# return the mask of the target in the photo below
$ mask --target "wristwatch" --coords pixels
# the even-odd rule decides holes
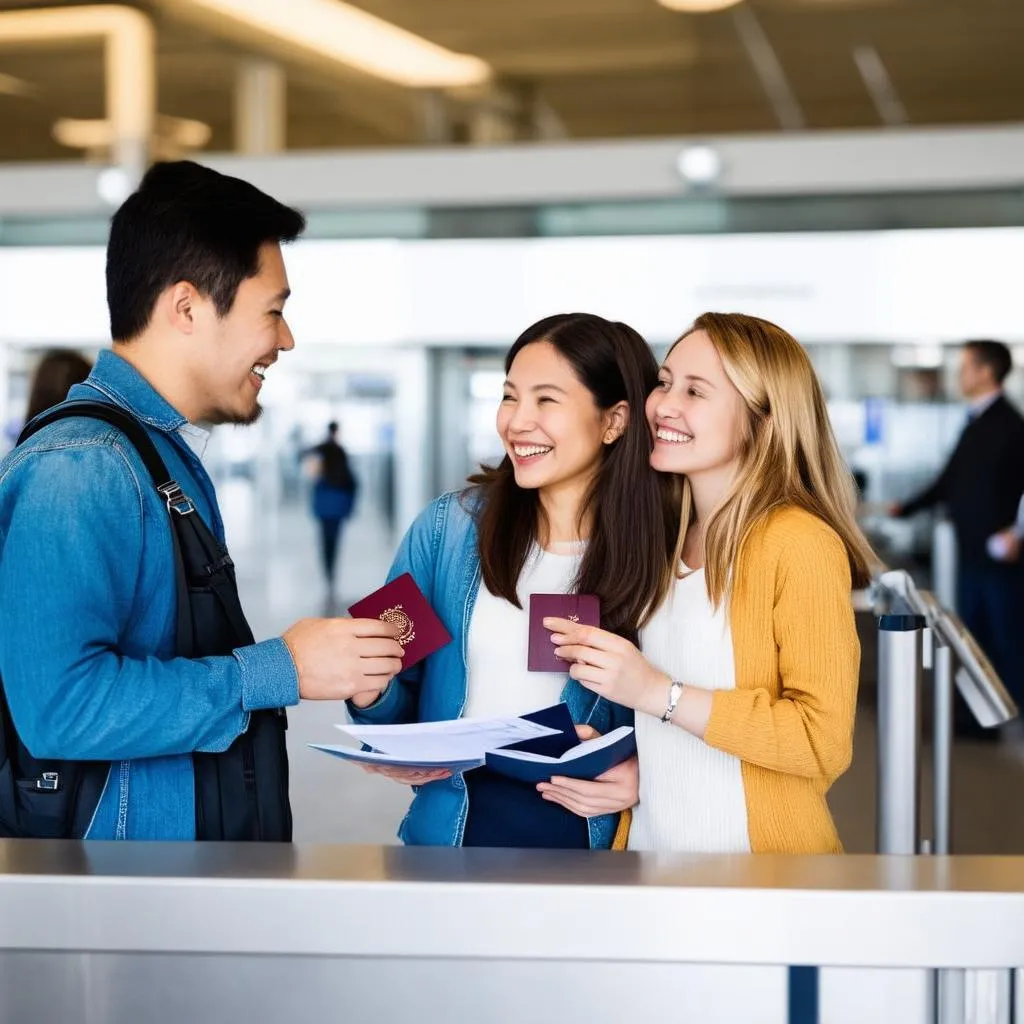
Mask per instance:
[[[670,684],[669,691],[668,703],[665,711],[661,717],[662,723],[669,723],[675,710],[684,688],[683,682],[673,680]]]

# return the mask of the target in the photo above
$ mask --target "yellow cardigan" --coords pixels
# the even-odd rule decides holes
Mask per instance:
[[[740,551],[728,604],[735,663],[736,689],[714,691],[712,709],[704,741],[741,759],[752,852],[835,853],[843,851],[826,802],[827,789],[851,761],[860,654],[851,601],[851,576],[845,548],[837,534],[818,517],[791,505],[773,512],[751,530]],[[623,815],[613,848],[624,848],[629,826],[629,813]]]

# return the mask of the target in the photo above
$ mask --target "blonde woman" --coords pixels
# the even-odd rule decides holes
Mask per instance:
[[[828,787],[850,765],[860,653],[851,603],[851,587],[866,582],[874,556],[853,519],[853,487],[830,426],[823,394],[804,349],[787,333],[772,323],[745,315],[705,313],[670,350],[645,410],[655,442],[650,464],[657,472],[677,474],[682,486],[681,525],[671,589],[639,637],[643,653],[622,638],[557,619],[546,620],[559,655],[573,662],[570,675],[606,699],[635,709],[640,768],[640,795],[628,837],[629,849],[707,852],[841,853],[841,845],[826,802]],[[572,782],[545,787],[547,798],[561,801]]]

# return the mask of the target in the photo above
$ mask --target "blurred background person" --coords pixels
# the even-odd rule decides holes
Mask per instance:
[[[964,624],[973,634],[1018,704],[1024,699],[1024,567],[1016,556],[1017,547],[994,538],[1012,536],[1024,488],[1024,418],[1003,394],[1003,384],[1013,367],[1009,347],[993,340],[967,341],[961,351],[958,381],[961,392],[970,404],[967,422],[953,452],[936,481],[910,500],[890,506],[893,514],[902,518],[941,503],[950,517],[957,541],[957,607]],[[962,704],[957,730],[995,737],[969,726]]]
[[[320,526],[321,562],[328,588],[328,599],[334,598],[337,555],[342,526],[353,512],[358,485],[350,466],[346,451],[338,441],[339,425],[336,420],[328,424],[326,440],[303,453],[304,457],[314,461],[313,513]]]
[[[37,366],[31,384],[25,419],[26,424],[38,414],[65,400],[71,387],[84,381],[92,370],[92,363],[75,350],[53,350],[45,354]]]

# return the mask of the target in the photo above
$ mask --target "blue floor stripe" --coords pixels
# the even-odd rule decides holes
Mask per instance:
[[[817,967],[789,967],[788,992],[788,1024],[819,1024],[819,972]]]

